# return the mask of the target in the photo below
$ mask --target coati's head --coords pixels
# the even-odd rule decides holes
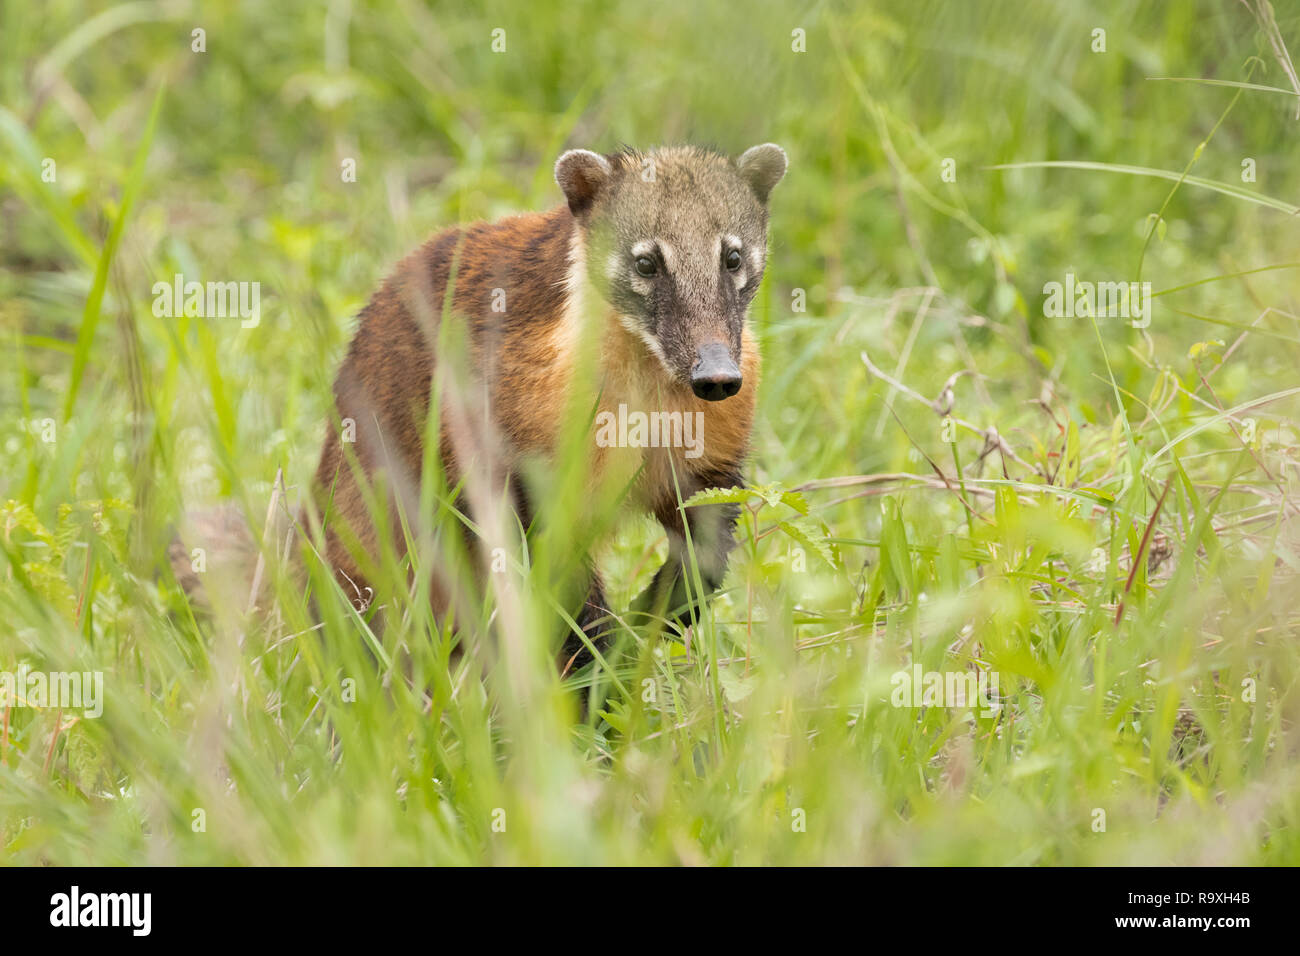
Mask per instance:
[[[641,154],[630,150],[606,156],[585,150],[570,150],[559,157],[554,173],[585,239],[587,275],[624,323],[659,359],[669,376],[705,400],[720,401],[741,390],[741,342],[746,310],[762,279],[767,251],[768,196],[786,172],[787,158],[780,146],[768,144],[752,147],[735,160],[695,147],[664,148]]]

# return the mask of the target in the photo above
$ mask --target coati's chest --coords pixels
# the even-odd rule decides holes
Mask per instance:
[[[631,483],[637,504],[651,511],[663,502],[675,500],[678,487],[686,496],[702,485],[737,472],[747,454],[754,416],[760,367],[758,347],[747,329],[742,337],[743,390],[723,402],[698,399],[686,386],[671,380],[657,358],[612,315],[589,317],[582,327],[557,322],[547,335],[507,342],[502,364],[512,370],[500,380],[509,386],[494,389],[495,417],[515,456],[554,456],[571,414],[590,415],[594,406],[588,444],[593,482],[621,489]],[[586,369],[580,355],[584,344],[597,345]]]
[[[715,484],[719,476],[736,474],[747,453],[754,419],[760,362],[756,344],[747,330],[742,339],[742,366],[745,384],[740,393],[725,401],[713,402],[698,399],[687,387],[670,379],[654,355],[610,315],[607,322],[598,360],[600,387],[591,428],[593,479],[623,487],[633,481],[633,495],[638,505],[653,512],[665,502],[675,501],[679,490],[685,498],[704,485]]]
[[[674,496],[674,471],[684,491],[691,478],[734,472],[747,454],[755,409],[760,363],[757,347],[747,329],[742,338],[742,369],[745,383],[740,393],[725,401],[711,402],[696,397],[687,386],[670,380],[656,358],[623,327],[613,324],[607,333],[601,355],[602,390],[598,400],[593,439],[597,452],[597,467],[620,470],[645,466],[638,486],[648,505],[663,495]]]

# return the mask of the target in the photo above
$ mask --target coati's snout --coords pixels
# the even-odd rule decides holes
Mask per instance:
[[[673,382],[704,400],[721,401],[738,393],[743,385],[739,364],[747,310],[761,283],[766,261],[769,194],[786,172],[786,154],[778,145],[765,144],[748,149],[737,159],[689,146],[602,155],[585,150],[569,150],[557,160],[555,174],[581,231],[587,276],[624,326],[639,339]]]
[[[721,342],[702,345],[697,350],[697,360],[691,372],[691,387],[696,397],[710,401],[720,401],[738,393],[742,385],[742,375],[727,346]]]

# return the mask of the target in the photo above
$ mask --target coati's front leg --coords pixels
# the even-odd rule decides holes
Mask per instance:
[[[559,659],[562,677],[576,672],[594,659],[587,641],[603,654],[609,645],[614,625],[600,576],[594,565],[588,564],[588,580],[584,602],[575,615],[575,621],[587,639],[586,642],[569,628],[565,637]],[[512,474],[508,481],[513,506],[526,535],[532,529],[535,513],[531,499],[521,475]]]
[[[613,621],[599,573],[593,568],[590,572],[590,586],[582,608],[576,618],[576,622],[588,640],[602,655],[606,653],[613,628]],[[563,645],[560,662],[562,676],[574,673],[593,660],[594,656],[586,642],[570,629]]]
[[[655,515],[669,535],[669,557],[635,605],[635,609],[659,617],[665,616],[683,628],[698,621],[700,606],[705,598],[720,587],[726,574],[729,555],[734,545],[735,526],[739,515],[739,506],[734,504],[705,505],[682,509],[675,500],[656,508]],[[683,501],[701,489],[744,486],[739,472],[729,472],[694,481],[689,489],[683,487]],[[699,567],[699,584],[695,580],[693,567]]]

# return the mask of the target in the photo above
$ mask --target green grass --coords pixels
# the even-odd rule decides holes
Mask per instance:
[[[21,706],[0,714],[0,860],[22,864],[519,863],[1300,864],[1300,565],[1297,95],[1266,30],[1244,4],[908,2],[734,5],[541,3],[126,4],[0,3],[0,670],[103,671],[103,717]],[[186,509],[235,501],[260,539],[281,471],[268,553],[279,552],[317,461],[334,373],[364,299],[398,258],[444,225],[558,204],[549,169],[562,148],[679,142],[785,145],[792,167],[773,195],[769,275],[751,314],[766,360],[739,538],[726,588],[687,641],[624,616],[609,667],[559,680],[551,663],[573,604],[574,555],[593,541],[620,614],[654,573],[665,544],[647,520],[598,536],[618,504],[584,500],[581,416],[559,461],[533,475],[546,518],[524,547],[508,516],[485,515],[476,527],[509,552],[507,572],[476,576],[458,540],[463,504],[431,466],[407,524],[413,565],[450,574],[470,598],[456,628],[439,626],[394,548],[378,556],[389,624],[374,632],[314,559],[299,576],[266,562],[270,591],[249,615],[247,585],[224,586],[216,555],[204,579],[216,610],[191,609],[162,557]],[[1096,281],[1151,281],[1152,324],[1045,317],[1043,286],[1072,274]],[[261,282],[262,322],[154,316],[151,287],[178,272],[193,280]],[[996,673],[1001,710],[893,707],[894,673]],[[1300,49],[1300,16],[1275,4],[1283,48]]]

